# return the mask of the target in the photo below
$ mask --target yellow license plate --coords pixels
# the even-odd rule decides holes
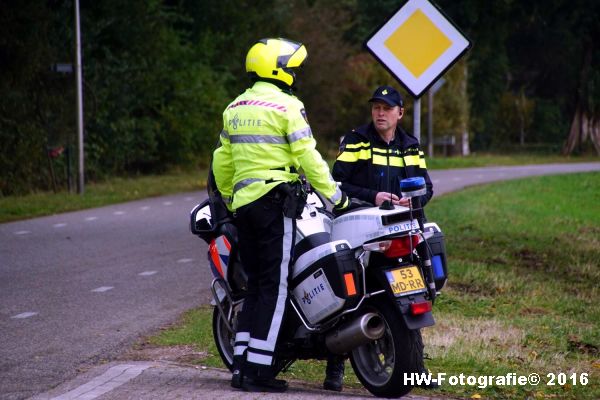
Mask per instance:
[[[393,292],[396,296],[409,294],[424,291],[425,289],[425,284],[420,272],[416,266],[411,266],[392,270],[385,271],[388,281]]]

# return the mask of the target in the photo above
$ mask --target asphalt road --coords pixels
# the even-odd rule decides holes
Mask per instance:
[[[206,265],[206,244],[189,233],[188,216],[190,209],[205,197],[204,192],[199,192],[143,200],[112,206],[4,224],[0,224],[0,400],[24,399],[46,391],[77,376],[79,371],[113,358],[141,337],[174,320],[185,310],[209,302],[210,272]],[[568,173],[600,170],[600,163],[537,165],[533,166],[444,170],[431,172],[436,195],[490,181],[512,179],[533,175]]]

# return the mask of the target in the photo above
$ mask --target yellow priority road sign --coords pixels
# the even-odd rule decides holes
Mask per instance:
[[[409,0],[370,37],[365,43],[366,48],[398,79],[415,98],[419,98],[446,70],[464,54],[472,44],[449,19],[443,15],[439,9],[427,0]]]

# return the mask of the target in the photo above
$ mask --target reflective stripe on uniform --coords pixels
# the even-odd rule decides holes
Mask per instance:
[[[223,129],[220,133],[220,136],[225,139],[229,139],[229,134],[227,130]]]
[[[374,154],[373,157],[373,161],[372,161],[374,165],[380,165],[387,166],[388,164],[388,157],[380,155]],[[396,167],[400,167],[404,166],[404,163],[401,157],[398,156],[394,156],[390,155],[389,158],[389,165],[392,166]]]
[[[230,196],[221,195],[221,197],[225,204],[231,204],[232,200],[232,197]]]
[[[336,158],[340,161],[351,162],[355,162],[359,160],[367,160],[371,158],[371,151],[368,149],[361,149],[357,151],[348,151],[348,147],[347,149]]]
[[[247,186],[248,186],[253,183],[258,182],[264,181],[264,179],[250,178],[237,182],[236,184],[235,184],[233,189],[234,193]]]
[[[246,144],[287,144],[286,138],[280,136],[266,135],[255,135],[242,134],[238,135],[230,135],[230,142],[233,144],[245,143]]]
[[[338,186],[338,188],[337,187],[336,191],[332,197],[328,200],[334,204],[336,204],[342,197],[342,193]]]
[[[282,246],[282,258],[279,269],[279,284],[275,308],[267,336],[266,340],[262,340],[250,337],[248,345],[247,361],[258,364],[265,365],[271,365],[272,357],[281,325],[287,298],[287,282],[289,273],[290,255],[292,250],[294,234],[293,230],[294,226],[291,218],[283,217],[283,226],[284,228]],[[253,349],[262,350],[270,353],[271,355],[260,354],[251,350]]]
[[[419,167],[423,169],[424,169],[428,168],[426,166],[425,155],[423,151],[419,151],[419,155],[420,159],[419,162]]]
[[[262,365],[270,366],[272,362],[272,356],[269,356],[253,352],[249,349],[248,348],[247,355],[247,362]]]
[[[312,132],[309,126],[305,128],[301,129],[294,132],[288,135],[287,136],[289,143],[292,143],[306,137],[310,137],[312,136]]]
[[[250,338],[250,336],[249,332],[237,332],[235,336],[234,352],[234,356],[241,356],[246,350],[248,346],[248,342]]]
[[[357,149],[362,147],[368,149],[370,146],[369,142],[360,142],[358,143],[350,144],[346,144],[345,149]]]
[[[418,155],[413,155],[409,156],[404,156],[404,159],[407,166],[419,166],[420,164],[420,160]]]

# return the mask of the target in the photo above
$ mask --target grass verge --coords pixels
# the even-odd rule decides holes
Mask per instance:
[[[207,170],[190,172],[172,172],[168,174],[157,176],[144,176],[128,178],[113,178],[108,181],[99,183],[87,183],[83,195],[71,194],[65,191],[56,193],[50,192],[35,193],[23,196],[14,196],[0,197],[0,223],[5,222],[97,207],[156,196],[198,190],[206,185]]]
[[[0,196],[0,223],[29,218],[42,216],[118,203],[154,196],[197,190],[204,188],[206,184],[207,169],[194,171],[175,171],[159,176],[144,176],[128,178],[112,178],[107,181],[98,183],[87,182],[84,195],[70,194],[63,190],[57,193],[47,192],[36,193],[23,196]],[[487,154],[474,154],[467,157],[435,158],[426,160],[430,169],[462,168],[507,165],[520,165],[540,163],[580,162],[598,161],[598,157],[572,157],[528,155],[518,155],[510,156]],[[328,163],[333,166],[333,158]]]
[[[538,373],[543,381],[539,386],[508,386],[491,385],[485,388],[445,384],[436,393],[451,396],[500,399],[523,398],[600,399],[600,263],[600,173],[540,177],[481,186],[434,199],[428,206],[428,219],[438,222],[446,236],[450,270],[450,281],[434,307],[437,325],[423,330],[426,353],[432,358],[425,362],[434,373],[443,372],[449,376],[462,374],[475,376]],[[223,367],[211,337],[211,308],[202,308],[188,312],[180,324],[163,331],[149,341],[156,345],[191,344],[208,353],[207,358],[196,360],[205,365]],[[324,362],[297,362],[286,376],[319,383],[324,377]],[[361,386],[348,367],[345,385],[352,387]],[[587,385],[582,385],[582,374],[588,374]],[[546,385],[553,373],[555,386]]]
[[[468,168],[494,166],[527,165],[535,164],[558,163],[589,162],[594,162],[599,161],[599,157],[587,156],[570,156],[552,155],[530,154],[516,154],[506,155],[483,153],[478,153],[463,157],[459,156],[453,157],[435,157],[426,159],[428,168],[433,169]]]

